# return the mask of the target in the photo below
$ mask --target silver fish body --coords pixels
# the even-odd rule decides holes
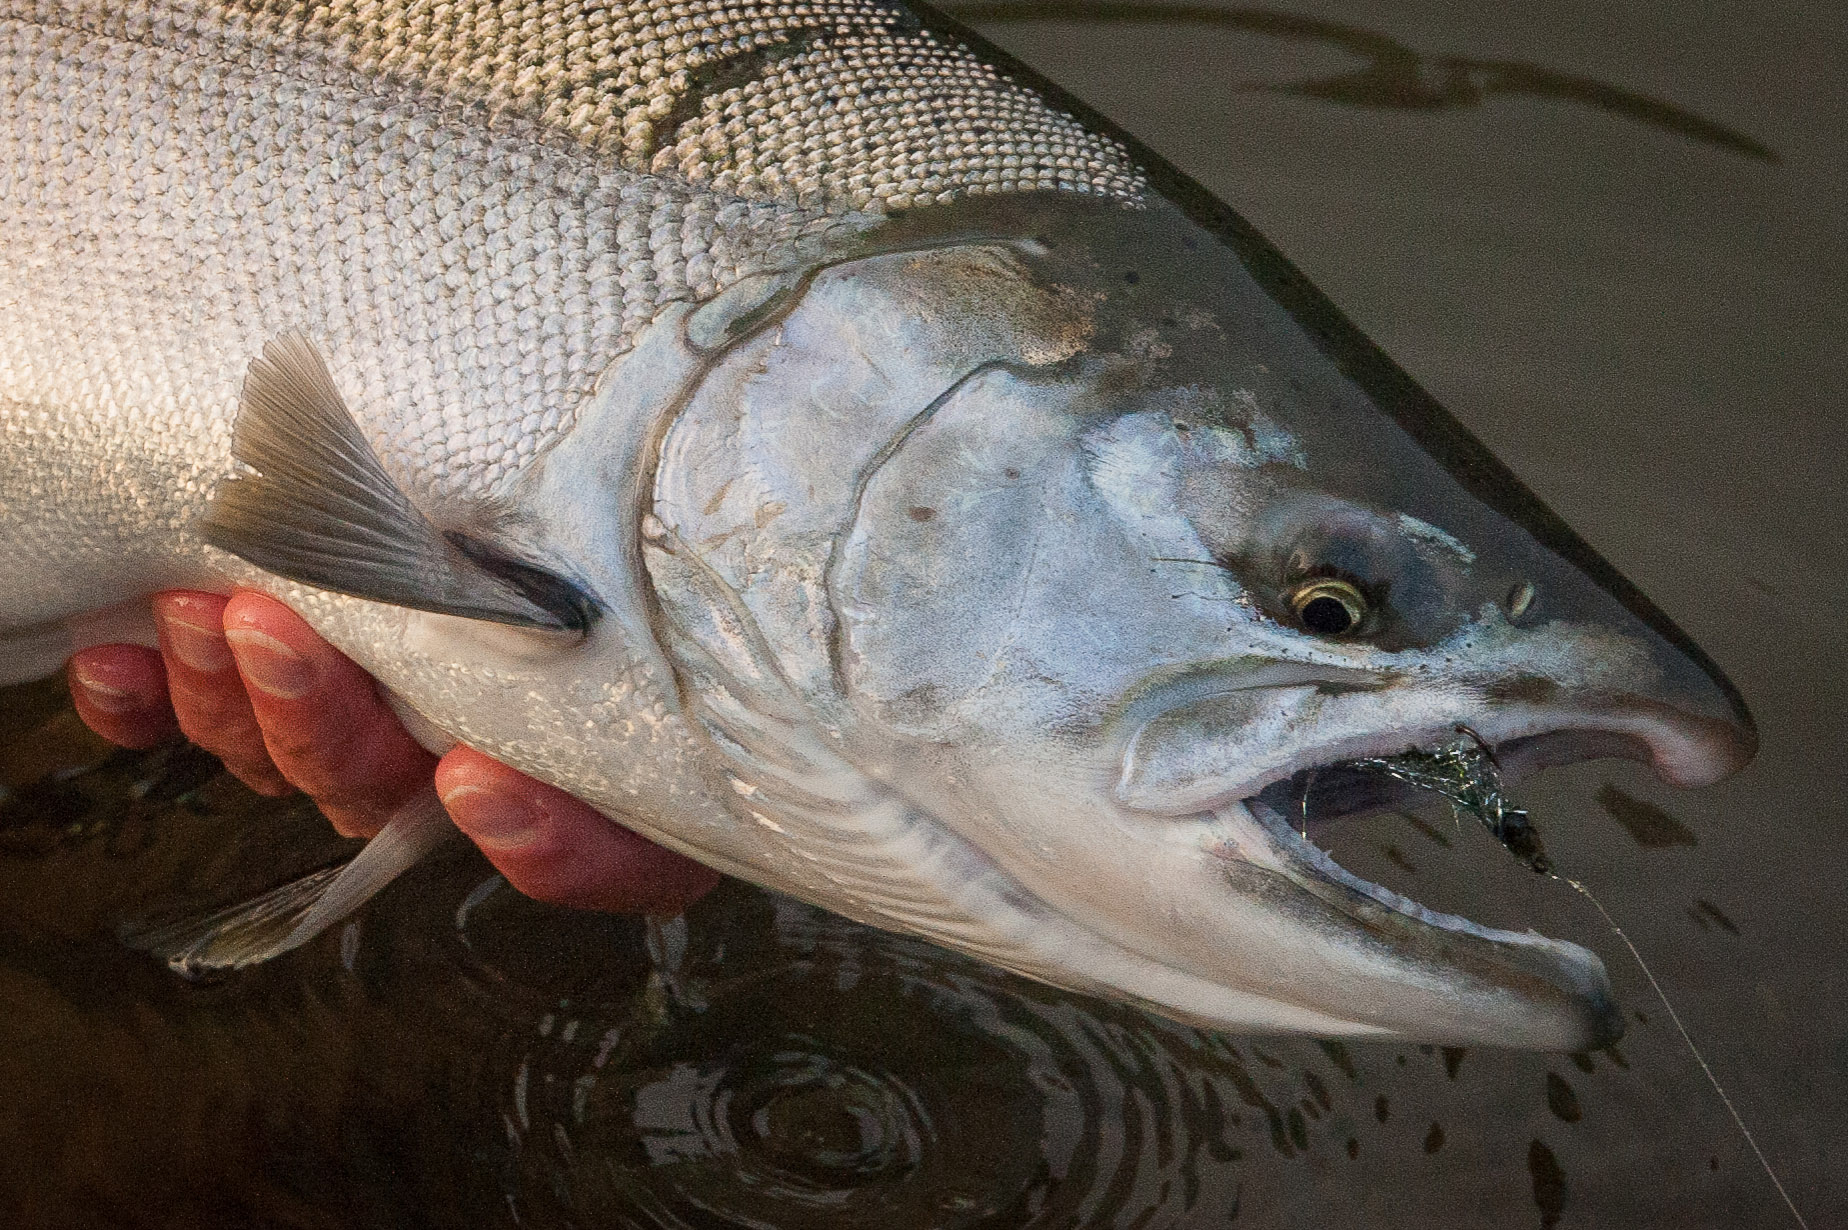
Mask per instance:
[[[1315,766],[1441,744],[1465,726],[1515,761],[1610,751],[1641,756],[1686,785],[1716,779],[1751,756],[1750,717],[1710,662],[1221,207],[931,17],[883,3],[124,5],[66,1],[0,9],[0,678],[42,675],[81,645],[145,635],[145,597],[161,588],[255,586],[281,596],[386,685],[432,744],[461,740],[570,791],[646,835],[725,871],[1057,983],[1217,1026],[1577,1048],[1616,1029],[1601,965],[1577,946],[1474,927],[1357,880],[1273,819],[1260,794]]]

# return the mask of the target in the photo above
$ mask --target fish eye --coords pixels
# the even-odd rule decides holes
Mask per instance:
[[[1368,602],[1360,590],[1349,582],[1336,578],[1318,578],[1301,585],[1290,594],[1289,603],[1299,623],[1307,630],[1315,634],[1332,637],[1347,634],[1359,626],[1368,612]]]

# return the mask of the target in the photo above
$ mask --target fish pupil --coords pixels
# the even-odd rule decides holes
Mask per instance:
[[[1339,635],[1346,632],[1353,626],[1354,618],[1347,606],[1335,597],[1324,595],[1313,598],[1302,606],[1298,614],[1303,624],[1309,631],[1322,635]]]

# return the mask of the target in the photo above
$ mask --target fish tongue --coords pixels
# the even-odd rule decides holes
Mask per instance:
[[[1413,750],[1393,757],[1366,758],[1351,762],[1347,766],[1383,773],[1397,781],[1444,796],[1455,814],[1474,816],[1514,857],[1539,874],[1551,874],[1551,865],[1526,810],[1513,805],[1503,789],[1499,768],[1486,748],[1474,737],[1464,737],[1430,751]]]

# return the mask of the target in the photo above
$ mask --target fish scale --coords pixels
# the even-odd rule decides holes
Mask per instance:
[[[319,338],[386,466],[417,498],[438,505],[493,496],[567,429],[598,376],[666,302],[709,297],[744,276],[870,226],[884,209],[965,193],[1049,186],[1132,194],[1139,180],[1119,150],[895,7],[862,3],[725,5],[445,4],[233,5],[45,3],[0,5],[0,422],[7,490],[50,493],[0,507],[8,575],[51,552],[97,582],[12,594],[6,622],[36,623],[88,608],[156,556],[166,560],[154,583],[188,581],[177,539],[229,465],[229,427],[245,365],[270,336],[300,326]],[[810,33],[801,50],[694,102],[673,145],[648,125],[695,89],[698,71],[795,32]],[[146,485],[128,505],[66,471],[108,457]]]
[[[672,175],[724,194],[852,209],[896,208],[949,201],[962,194],[1055,188],[1132,198],[1143,192],[1143,178],[1116,141],[1094,134],[954,41],[938,37],[918,14],[899,5],[861,2],[614,4],[578,3],[266,3],[223,6],[225,24],[253,44],[297,56],[315,54],[366,77],[383,76],[457,104],[519,117],[632,169]]]

